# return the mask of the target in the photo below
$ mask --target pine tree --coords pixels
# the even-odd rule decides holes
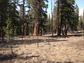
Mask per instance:
[[[78,30],[83,30],[84,28],[84,24],[82,16],[80,16],[79,24],[79,28],[81,29]]]
[[[70,26],[70,25],[74,24],[73,23],[72,19],[75,19],[73,18],[74,14],[74,5],[75,1],[73,0],[57,0],[57,18],[58,28],[57,32],[58,30],[57,35],[60,36],[61,34],[66,35],[67,35],[67,31]]]
[[[5,35],[8,42],[9,44],[10,42],[11,54],[13,55],[12,42],[11,40],[13,40],[16,32],[14,25],[14,24],[11,18],[8,18],[6,22],[6,27],[4,27]]]
[[[74,23],[74,29],[75,31],[78,30],[78,26],[79,20],[79,9],[77,4],[76,3],[75,9],[74,20],[75,25]]]
[[[7,26],[6,25],[5,23],[8,17],[11,17],[12,21],[13,21],[14,25],[18,26],[18,17],[19,19],[18,15],[18,11],[16,9],[16,5],[14,1],[13,0],[9,0],[3,1],[5,0],[0,0],[0,34],[2,38],[3,41],[4,37],[4,34],[5,36],[3,27]]]
[[[9,0],[4,1],[6,0],[0,0],[0,35],[2,39],[3,42],[4,38],[4,32],[3,27],[5,26],[5,22],[7,18],[7,9],[9,1]]]
[[[32,1],[28,0],[28,4],[30,5],[31,9],[30,11],[33,10],[33,14],[35,19],[34,20],[34,33],[32,34],[37,35],[41,34],[42,36],[42,29],[46,30],[45,29],[44,24],[45,22],[45,20],[47,20],[46,10],[43,9],[47,8],[47,5],[44,3],[48,0],[30,0]],[[44,21],[44,22],[43,23],[43,21]]]
[[[5,34],[7,38],[7,40],[9,40],[13,39],[13,38],[15,34],[15,29],[14,24],[11,18],[8,18],[6,22],[6,28],[4,28],[6,34]]]
[[[59,13],[60,4],[60,0],[57,0],[57,15],[56,19],[58,24],[57,27],[57,35],[60,35],[59,25],[59,21],[60,17],[59,15],[60,11]]]
[[[56,34],[57,30],[57,24],[58,26],[57,19],[57,6],[55,4],[53,11],[53,13],[54,17],[53,15],[54,25],[54,31]]]

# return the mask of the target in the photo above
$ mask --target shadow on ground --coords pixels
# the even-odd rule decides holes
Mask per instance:
[[[23,63],[27,62],[25,63],[75,63],[71,61],[65,61],[63,62],[59,61],[61,62],[57,61],[52,61],[44,59],[40,59],[39,56],[24,56],[26,57],[14,55],[8,54],[4,55],[0,54],[0,63],[6,63],[4,62],[9,63],[11,63],[9,62],[15,63],[16,60],[18,63]],[[29,60],[29,61],[28,62],[28,60]],[[20,61],[21,61],[22,62],[20,62]],[[25,62],[24,62],[24,61],[25,61]]]
[[[16,58],[18,56],[15,54],[0,54],[0,60],[5,61],[3,60],[8,60]]]
[[[11,62],[14,63],[16,60],[18,63],[21,63],[19,61],[21,61],[22,63],[25,61],[27,63],[27,62],[30,63],[45,63],[43,62],[48,63],[75,63],[71,61],[60,62],[62,61],[58,62],[60,61],[55,62],[57,61],[52,61],[45,59],[40,59],[40,56],[24,56],[26,57],[22,56],[19,56],[15,54],[11,55],[13,54],[4,54],[6,55],[0,54],[0,63],[6,63],[4,62],[9,63]],[[33,58],[34,58],[34,59],[33,60]],[[28,60],[30,61],[27,61]],[[36,60],[38,61],[35,61]],[[34,62],[31,62],[32,61]],[[18,60],[18,61],[17,61],[17,60]],[[22,61],[23,61],[23,62],[22,62]]]
[[[73,35],[61,36],[63,35],[59,36],[55,35],[54,36],[50,36],[48,37],[57,38],[64,38],[75,37],[80,37],[84,36],[84,35],[80,34],[73,34]]]
[[[53,42],[66,42],[68,40],[63,40],[51,39],[32,39],[28,40],[13,40],[10,42],[0,42],[0,51],[3,47],[4,48],[3,51],[6,47],[6,49],[11,47],[10,46],[11,44],[13,48],[18,48],[18,46],[14,46],[14,45],[18,45],[27,44],[28,45],[36,43],[40,43]]]

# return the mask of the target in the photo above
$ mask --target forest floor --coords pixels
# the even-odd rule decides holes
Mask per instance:
[[[84,36],[78,36],[62,37],[48,37],[44,36],[40,37],[42,36],[37,37],[35,36],[30,36],[32,37],[25,36],[23,39],[23,41],[21,37],[16,37],[16,40],[15,40],[10,43],[0,43],[0,63],[84,63]],[[11,47],[13,51],[13,55],[11,55]]]

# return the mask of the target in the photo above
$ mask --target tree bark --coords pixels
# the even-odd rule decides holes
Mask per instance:
[[[39,23],[37,22],[36,24],[35,22],[34,31],[33,35],[38,36],[39,32]]]
[[[0,23],[1,29],[1,33],[0,31],[2,40],[3,42],[4,38],[4,34],[3,27],[4,19],[2,14],[0,16],[0,21],[1,25]],[[1,3],[1,9],[0,7],[1,14],[3,10],[2,11],[3,8]]]
[[[41,5],[41,0],[37,0],[35,1],[36,5],[35,12],[36,12],[36,16],[35,20],[34,31],[33,35],[34,35],[38,36],[39,34],[39,25],[41,13],[41,7],[40,3]]]
[[[57,21],[58,25],[57,30],[57,34],[58,36],[62,34],[60,34],[61,32],[59,19],[59,1],[61,0],[57,0]]]

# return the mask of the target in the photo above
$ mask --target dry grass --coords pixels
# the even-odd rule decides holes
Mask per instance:
[[[41,36],[37,37],[36,36],[32,37],[25,37],[23,41],[22,38],[18,38],[18,40],[13,41],[12,46],[13,44],[13,49],[14,53],[18,55],[17,57],[10,59],[8,59],[0,60],[0,63],[84,63],[84,37],[73,37],[75,36],[71,37],[61,38],[57,38],[53,37],[55,38],[49,37],[39,37]],[[3,45],[0,49],[0,54],[6,55],[4,54],[10,54],[10,45],[12,44],[8,44],[4,45],[3,43]]]

